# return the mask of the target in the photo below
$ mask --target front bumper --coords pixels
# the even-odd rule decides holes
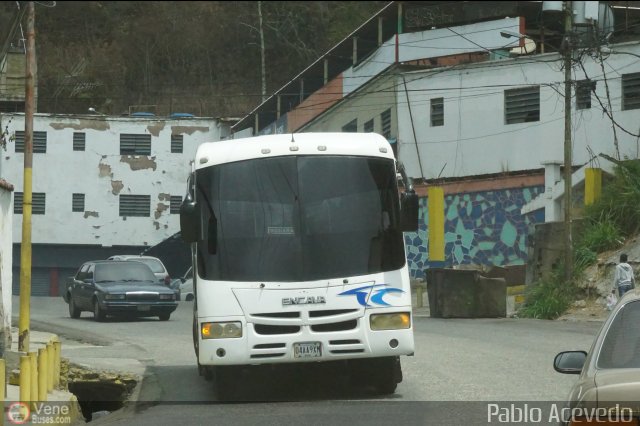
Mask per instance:
[[[177,309],[177,302],[158,302],[154,303],[117,301],[103,301],[100,305],[106,314],[110,315],[125,314],[143,316],[155,316],[157,315],[171,313]]]
[[[261,324],[245,322],[244,318],[225,318],[225,321],[242,321],[243,336],[239,338],[215,339],[202,339],[199,335],[199,364],[204,365],[238,365],[338,361],[338,360],[406,355],[413,355],[414,348],[413,328],[377,331],[369,330],[369,313],[353,320],[354,325],[351,329],[325,331],[326,327],[314,327],[310,325],[301,325],[297,330],[284,328],[285,333],[267,334]],[[294,353],[294,343],[319,342],[321,347],[320,356],[305,358],[295,358]],[[221,321],[221,319],[200,318],[200,322]]]

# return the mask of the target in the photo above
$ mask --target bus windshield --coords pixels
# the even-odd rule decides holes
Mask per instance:
[[[209,280],[240,281],[273,281],[286,282],[315,280],[353,276],[396,270],[405,265],[403,234],[400,229],[398,190],[393,160],[368,157],[319,155],[263,158],[206,167],[196,172],[197,200],[202,210],[206,239],[197,244],[199,276]]]

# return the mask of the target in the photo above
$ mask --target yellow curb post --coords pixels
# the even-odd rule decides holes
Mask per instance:
[[[35,352],[29,352],[28,356],[30,360],[30,392],[31,408],[33,409],[35,408],[35,404],[38,400],[38,379],[37,360]]]
[[[53,382],[54,387],[58,387],[60,382],[61,352],[61,342],[55,340],[53,344],[55,356],[54,357],[54,384]]]
[[[4,426],[4,420],[5,414],[4,409],[5,397],[6,393],[5,390],[6,384],[5,363],[5,359],[0,359],[0,403],[2,406],[2,412],[0,416],[0,426]]]
[[[47,348],[47,392],[51,392],[53,389],[53,384],[54,356],[55,356],[52,342],[49,342],[46,344]]]
[[[30,390],[31,378],[30,370],[31,362],[29,356],[24,355],[20,357],[19,387],[19,393],[20,401],[24,403],[29,403],[31,396]]]
[[[40,348],[38,351],[38,372],[39,370],[38,379],[38,400],[42,402],[47,401],[47,367],[48,363],[47,358],[47,352],[46,348]]]

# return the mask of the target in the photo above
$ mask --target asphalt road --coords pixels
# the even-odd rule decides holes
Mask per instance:
[[[237,379],[241,391],[238,403],[217,403],[213,385],[198,376],[191,340],[192,303],[183,301],[167,323],[156,319],[112,320],[102,323],[93,322],[92,313],[84,312],[79,320],[69,318],[66,303],[60,298],[32,298],[32,329],[58,333],[63,338],[62,355],[73,362],[97,368],[132,372],[146,376],[138,394],[141,404],[96,420],[93,424],[219,424],[223,425],[264,424],[328,424],[361,425],[402,423],[407,424],[487,424],[490,409],[520,406],[542,404],[546,401],[562,403],[576,377],[554,373],[552,366],[553,357],[561,350],[589,349],[600,322],[566,322],[518,319],[439,319],[415,317],[416,356],[402,358],[404,379],[393,396],[380,397],[349,386],[341,373],[316,369],[264,372]],[[17,315],[18,298],[14,296],[14,316]]]

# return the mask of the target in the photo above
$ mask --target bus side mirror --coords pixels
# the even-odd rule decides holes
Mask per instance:
[[[200,209],[196,202],[186,198],[183,202],[180,209],[180,228],[182,239],[187,243],[197,242],[202,240],[201,213]]]
[[[410,191],[401,193],[401,230],[404,232],[416,232],[418,228],[419,207],[418,196],[414,191]]]

